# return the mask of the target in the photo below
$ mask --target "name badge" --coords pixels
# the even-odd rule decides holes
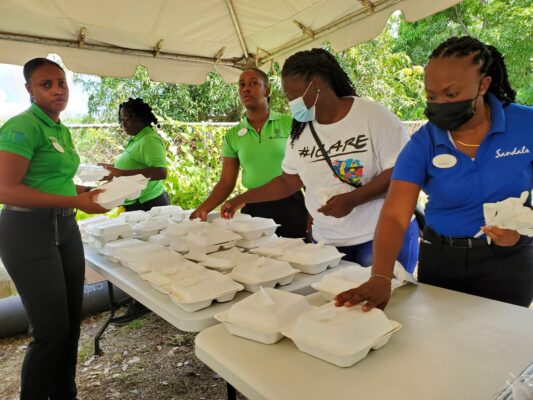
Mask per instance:
[[[237,132],[238,136],[242,136],[241,137],[247,134],[247,128],[243,128],[241,129]]]
[[[51,136],[50,135],[49,139],[51,143],[55,150],[61,153],[64,153],[64,149],[60,144],[55,137]]]
[[[432,160],[433,165],[439,168],[450,168],[456,165],[457,163],[457,159],[455,156],[448,154],[442,154],[435,156]]]

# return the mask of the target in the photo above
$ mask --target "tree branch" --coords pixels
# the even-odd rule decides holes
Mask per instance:
[[[465,34],[471,36],[471,33],[468,28],[465,24],[462,17],[460,7],[459,5],[456,5],[454,8],[457,21],[461,27]]]

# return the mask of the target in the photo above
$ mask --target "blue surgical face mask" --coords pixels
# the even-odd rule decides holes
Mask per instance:
[[[315,117],[315,106],[319,96],[319,90],[317,90],[317,95],[314,104],[308,109],[303,99],[303,98],[311,86],[312,80],[301,97],[296,98],[289,102],[289,106],[293,117],[296,121],[301,122],[306,122],[313,121]]]

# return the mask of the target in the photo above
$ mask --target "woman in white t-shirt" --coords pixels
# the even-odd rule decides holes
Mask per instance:
[[[409,139],[397,117],[378,103],[357,97],[353,85],[334,57],[324,49],[313,49],[296,53],[287,59],[282,70],[283,90],[288,99],[293,117],[291,136],[282,166],[283,174],[264,185],[236,197],[226,203],[221,209],[222,217],[231,218],[236,211],[247,203],[272,200],[285,197],[305,186],[305,195],[306,206],[313,218],[313,239],[333,245],[346,255],[345,259],[368,267],[372,262],[372,241],[379,214],[390,182],[391,172],[399,152]],[[398,259],[406,269],[412,271],[415,267],[418,254],[418,227],[414,219],[405,237],[403,249]],[[324,157],[321,146],[329,157]]]

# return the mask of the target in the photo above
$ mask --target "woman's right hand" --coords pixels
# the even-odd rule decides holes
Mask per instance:
[[[375,307],[382,309],[384,309],[390,299],[391,291],[391,283],[380,277],[371,277],[367,282],[355,288],[342,292],[335,297],[335,306],[339,307],[343,306],[348,307],[354,306],[366,300],[366,302],[362,307],[363,311],[368,311]]]
[[[207,220],[207,216],[208,212],[200,207],[198,208],[192,212],[189,218],[191,220],[200,219],[200,220],[205,222]]]
[[[96,189],[88,192],[83,193],[77,196],[76,197],[77,203],[76,208],[86,213],[91,214],[99,214],[107,212],[108,210],[102,207],[96,202],[96,197],[105,190],[101,189]]]
[[[237,211],[246,205],[246,203],[241,200],[241,196],[236,196],[236,197],[226,202],[222,207],[220,213],[221,213],[221,217],[225,219],[232,219]]]

